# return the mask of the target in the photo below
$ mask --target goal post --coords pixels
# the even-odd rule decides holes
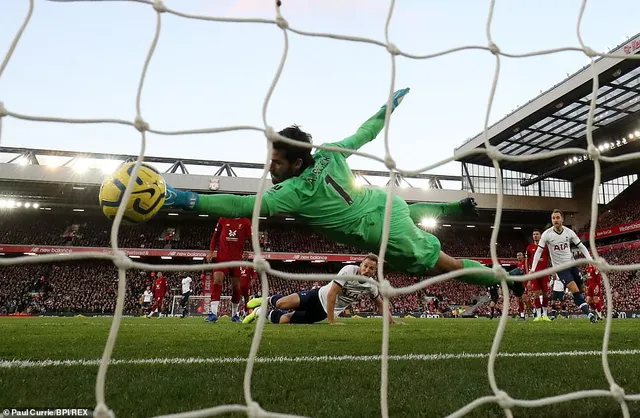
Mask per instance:
[[[187,302],[187,306],[186,307],[188,316],[205,316],[209,314],[210,310],[211,295],[205,296],[190,296]],[[218,309],[218,316],[230,316],[231,312],[231,296],[220,296],[220,303]],[[183,309],[181,305],[182,295],[176,295],[172,297],[171,311],[170,316],[178,316],[182,314]]]

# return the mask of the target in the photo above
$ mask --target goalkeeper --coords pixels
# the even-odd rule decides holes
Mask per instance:
[[[274,142],[270,168],[270,173],[274,186],[263,195],[260,211],[260,216],[272,216],[276,214],[290,214],[300,218],[316,231],[338,242],[376,253],[380,250],[387,192],[381,189],[357,187],[353,173],[346,162],[350,154],[347,150],[357,150],[378,136],[385,124],[386,103],[351,136],[339,142],[324,144],[344,149],[345,152],[318,150],[312,154],[311,149],[290,145],[283,142]],[[440,240],[415,225],[424,217],[460,217],[476,214],[475,202],[472,198],[450,203],[416,203],[409,205],[399,196],[394,196],[387,252],[384,261],[395,270],[414,275],[433,276],[461,269],[482,268],[482,273],[468,273],[458,278],[463,281],[483,286],[490,286],[499,283],[492,270],[473,260],[458,260],[442,252]],[[239,218],[252,216],[256,195],[242,196],[226,194],[200,195],[193,192],[176,190],[168,186],[165,207],[182,208],[220,217]],[[294,125],[279,132],[284,137],[306,144],[311,144],[311,135]],[[408,88],[395,92],[392,103],[394,111],[408,92]],[[524,285],[516,281],[514,293],[521,294]]]

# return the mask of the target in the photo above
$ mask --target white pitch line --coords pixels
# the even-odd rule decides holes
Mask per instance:
[[[159,358],[137,359],[112,359],[109,364],[116,365],[154,365],[158,364],[167,365],[202,364],[238,364],[245,363],[248,359],[239,357],[215,357],[211,358]],[[256,363],[305,363],[328,362],[360,361],[364,362],[381,361],[381,355],[345,355],[341,356],[309,356],[289,357],[285,356],[271,357],[260,357],[256,359]],[[101,363],[99,359],[40,360],[19,360],[0,360],[0,369],[29,368],[39,368],[57,366],[97,366]],[[391,361],[431,361],[457,359],[478,359],[489,358],[487,353],[441,353],[439,354],[419,354],[391,355],[387,358]],[[602,351],[592,351],[535,352],[499,353],[497,357],[518,358],[593,356],[600,356]],[[628,350],[610,350],[609,355],[640,355],[640,350],[636,349]]]

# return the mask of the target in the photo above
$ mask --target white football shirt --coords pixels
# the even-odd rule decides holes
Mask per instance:
[[[327,313],[327,298],[329,290],[334,282],[341,286],[341,291],[337,296],[334,312],[335,318],[354,302],[367,295],[375,299],[379,294],[377,286],[368,283],[355,281],[355,280],[334,279],[333,281],[321,287],[318,294],[323,308]],[[347,265],[339,271],[338,276],[347,275],[359,275],[359,266],[355,265]]]
[[[152,293],[150,290],[145,290],[143,294],[143,302],[151,302],[153,294]]]
[[[564,226],[560,233],[556,232],[552,227],[544,231],[538,244],[540,248],[548,247],[550,258],[553,266],[557,266],[571,262],[573,260],[573,256],[571,248],[571,244],[577,245],[581,243],[580,240],[573,230]]]
[[[182,280],[182,292],[183,294],[189,292],[192,280],[191,277],[188,276],[183,279]]]

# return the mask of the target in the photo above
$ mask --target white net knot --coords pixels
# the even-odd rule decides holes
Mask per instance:
[[[592,263],[600,272],[605,273],[611,271],[611,267],[607,261],[603,258],[599,256],[597,256],[593,261]]]
[[[587,46],[586,46],[583,48],[584,54],[591,58],[595,57],[599,55],[596,51],[591,48]]]
[[[153,4],[153,8],[156,12],[161,13],[167,12],[168,10],[167,8],[162,1],[163,0],[154,0]]]
[[[115,418],[115,415],[112,410],[108,409],[106,405],[103,403],[99,403],[95,408],[93,412],[93,417],[96,418]]]
[[[275,142],[279,141],[279,136],[277,132],[271,126],[267,126],[265,130],[265,135],[269,142]]]
[[[257,402],[253,401],[248,406],[247,414],[248,418],[259,418],[265,416],[266,416],[265,412],[260,406]]]
[[[8,115],[8,112],[3,102],[0,102],[0,118]]]
[[[383,280],[380,280],[378,286],[378,290],[380,294],[381,297],[385,298],[389,298],[394,295],[393,294],[393,288],[389,280],[385,279],[381,279]]]
[[[590,159],[594,160],[598,159],[600,155],[600,151],[599,150],[595,145],[591,144],[587,146],[587,153],[590,158]]]
[[[150,127],[148,123],[143,120],[141,116],[137,116],[134,121],[134,126],[138,131],[143,132],[148,131]]]
[[[501,408],[506,409],[504,410],[511,409],[512,409],[514,405],[513,400],[505,391],[498,391],[496,394],[497,401]]]
[[[392,156],[389,154],[388,153],[385,157],[385,164],[387,168],[391,171],[394,171],[396,168],[396,163]]]
[[[394,44],[393,43],[389,43],[387,46],[387,49],[389,53],[395,56],[399,55],[400,53],[400,49]]]
[[[610,391],[611,391],[613,397],[620,403],[624,403],[625,401],[625,394],[624,389],[617,385],[617,384],[613,383],[610,387]]]
[[[486,149],[486,156],[495,161],[499,161],[502,159],[502,155],[495,147],[491,146],[487,146]]]
[[[261,275],[266,272],[270,269],[270,265],[266,259],[261,255],[257,254],[254,258],[253,263],[255,272]]]
[[[491,42],[488,46],[489,49],[492,54],[496,55],[500,54],[500,48],[495,43]]]
[[[509,276],[507,272],[501,265],[497,264],[492,267],[493,272],[496,278],[497,279],[501,281],[508,278]]]
[[[277,16],[276,19],[276,23],[278,27],[284,30],[288,29],[289,27],[288,21],[283,17],[281,16]]]
[[[133,261],[129,258],[125,252],[121,250],[118,250],[113,253],[115,257],[113,261],[116,266],[117,267],[121,269],[127,270],[132,268],[133,266]]]

